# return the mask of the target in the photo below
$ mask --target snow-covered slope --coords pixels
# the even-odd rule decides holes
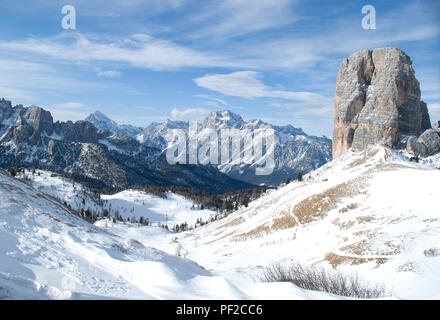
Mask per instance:
[[[406,154],[382,147],[377,147],[361,153],[347,153],[340,158],[305,176],[302,182],[293,182],[276,190],[270,190],[262,197],[250,203],[248,207],[231,214],[225,218],[188,232],[174,234],[158,227],[101,220],[92,225],[77,217],[58,200],[42,191],[58,196],[73,193],[74,184],[54,182],[60,177],[36,176],[55,184],[54,189],[35,179],[31,186],[0,173],[0,298],[79,298],[136,298],[185,299],[190,298],[237,299],[326,299],[341,298],[324,293],[302,290],[289,283],[268,283],[254,282],[262,273],[263,268],[277,262],[287,265],[293,261],[339,269],[346,274],[357,272],[362,278],[374,283],[383,283],[396,298],[439,299],[440,271],[440,212],[438,208],[440,172],[438,165],[439,155],[423,160],[419,163],[409,162]],[[129,208],[134,205],[154,207],[158,215],[169,211],[171,206],[165,201],[162,208],[153,196],[128,191],[108,197],[114,207],[119,205]],[[168,201],[175,201],[176,206],[190,204],[171,197]],[[79,203],[73,198],[66,197],[68,204]],[[178,221],[183,217],[177,214],[172,218]]]
[[[4,299],[87,298],[202,298],[238,298],[241,294],[223,279],[214,276],[193,262],[176,257],[146,246],[132,239],[118,237],[87,223],[74,215],[58,201],[10,177],[0,173],[0,297]],[[220,290],[210,290],[213,286]]]
[[[111,299],[115,298],[138,299],[259,299],[268,297],[290,299],[321,298],[338,298],[327,294],[316,292],[308,292],[287,283],[250,283],[239,288],[230,281],[207,270],[192,261],[178,256],[173,252],[169,254],[151,247],[157,245],[178,247],[179,243],[173,240],[174,235],[162,228],[112,222],[108,220],[99,220],[95,226],[79,218],[58,200],[18,180],[0,173],[0,299]]]
[[[305,176],[303,182],[293,182],[276,190],[271,190],[245,208],[230,215],[226,218],[190,232],[179,235],[179,240],[187,251],[189,258],[239,282],[248,277],[259,273],[261,269],[276,261],[285,264],[296,261],[311,265],[319,264],[340,269],[344,272],[355,272],[370,281],[382,283],[399,298],[439,298],[440,274],[440,187],[440,170],[432,165],[438,162],[438,157],[424,160],[418,164],[408,161],[407,155],[382,147],[376,147],[362,153],[356,154],[349,152],[340,158]],[[163,245],[163,250],[172,250]]]
[[[24,172],[17,174],[16,178],[23,180],[36,189],[54,197],[62,202],[67,204],[73,209],[77,211],[88,209],[98,214],[102,214],[105,208],[113,218],[116,212],[125,220],[138,221],[141,217],[148,220],[151,224],[158,225],[156,224],[166,225],[170,228],[177,224],[186,223],[190,226],[194,226],[199,218],[204,222],[209,221],[217,212],[208,209],[200,210],[198,205],[191,200],[180,195],[169,192],[163,198],[143,191],[130,189],[110,195],[94,193],[79,183],[49,171],[37,169],[35,171],[31,169],[24,169]]]
[[[148,219],[150,223],[155,224],[159,223],[163,225],[167,225],[172,228],[174,225],[186,222],[190,226],[194,226],[199,218],[203,221],[209,221],[217,212],[205,209],[197,211],[196,206],[192,200],[187,199],[183,196],[168,192],[165,198],[158,197],[138,190],[126,190],[113,195],[104,195],[101,197],[105,202],[104,206],[111,212],[117,210],[122,217],[126,219],[134,217],[138,221],[140,217]]]
[[[100,200],[100,195],[91,191],[83,185],[72,180],[50,171],[36,169],[22,168],[23,172],[19,172],[16,176],[16,178],[25,182],[37,190],[47,195],[49,195],[57,199],[64,204],[68,204],[73,209],[77,211],[84,209],[89,209],[95,212],[101,212],[104,202]]]

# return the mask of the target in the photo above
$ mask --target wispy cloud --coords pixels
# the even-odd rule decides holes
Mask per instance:
[[[89,38],[79,33],[73,34],[62,34],[56,37],[48,38],[30,38],[26,40],[0,42],[0,49],[12,52],[32,53],[48,57],[52,59],[61,60],[69,62],[94,62],[99,61],[103,62],[129,64],[136,67],[155,70],[164,70],[177,69],[185,67],[237,67],[240,65],[221,55],[210,52],[202,52],[178,45],[170,41],[150,38],[150,40],[144,39],[141,41],[128,38],[125,39],[99,40]]]
[[[227,104],[224,100],[217,97],[209,96],[211,95],[201,94],[195,94],[197,95],[193,95],[193,97],[202,98],[210,100],[212,100],[219,103],[223,105],[227,105]]]
[[[114,78],[120,77],[122,73],[120,71],[114,70],[105,70],[103,71],[98,71],[97,74],[99,77]]]
[[[177,109],[178,108],[173,108],[170,114],[171,118],[175,120],[200,120],[206,117],[206,115],[211,111],[203,108],[189,108],[181,110]]]
[[[210,37],[217,36],[230,38],[243,35],[252,32],[281,27],[295,21],[293,6],[294,1],[288,0],[216,0],[206,2],[201,7],[200,11],[189,18],[189,22],[194,22],[200,25],[202,22],[205,26],[190,34],[195,37]]]
[[[13,88],[5,87],[0,85],[0,97],[10,100],[20,102],[20,103],[27,102],[34,100],[35,98],[30,92],[23,90]]]
[[[260,98],[276,98],[289,100],[308,101],[312,101],[323,100],[324,98],[316,93],[308,92],[297,92],[274,89],[273,87],[266,85],[260,80],[261,76],[258,72],[252,71],[239,71],[227,74],[214,74],[194,79],[194,81],[198,86],[230,96],[240,97],[249,99]]]
[[[64,109],[77,109],[84,108],[85,106],[84,104],[77,102],[65,102],[67,103],[55,104],[54,107]]]

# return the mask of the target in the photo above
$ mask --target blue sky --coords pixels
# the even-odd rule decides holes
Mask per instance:
[[[0,8],[0,95],[16,104],[39,105],[51,111],[56,120],[79,120],[98,109],[118,122],[144,126],[153,121],[162,121],[166,118],[184,120],[200,120],[211,110],[227,109],[240,114],[246,119],[259,118],[274,124],[290,124],[302,128],[309,134],[330,136],[333,128],[333,95],[338,69],[343,58],[360,49],[391,46],[400,48],[412,58],[416,76],[421,83],[422,97],[428,104],[432,120],[440,120],[440,1],[369,1],[234,0],[210,1],[176,0],[111,0],[23,1],[1,0]],[[60,9],[67,4],[76,7],[76,30],[63,30],[61,23],[63,16]],[[361,10],[364,5],[373,5],[376,10],[376,30],[364,30],[361,25],[363,15]]]

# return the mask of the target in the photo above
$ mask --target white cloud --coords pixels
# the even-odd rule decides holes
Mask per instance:
[[[20,71],[29,72],[47,72],[53,69],[49,67],[49,66],[37,63],[27,61],[10,59],[1,59],[0,62],[0,71],[3,72],[16,72]]]
[[[331,65],[335,56],[348,55],[352,52],[362,49],[389,46],[405,47],[407,43],[425,42],[429,40],[436,40],[440,35],[440,26],[437,22],[438,19],[433,12],[429,5],[421,5],[417,3],[403,5],[386,13],[379,12],[377,30],[363,30],[360,26],[360,16],[336,16],[322,24],[311,25],[309,30],[304,30],[303,26],[299,26],[300,32],[293,32],[266,38],[261,41],[257,42],[250,38],[246,38],[234,44],[233,48],[236,58],[244,59],[248,65],[254,65],[262,69],[288,69],[310,73],[314,73],[317,69],[310,69],[319,65],[322,73],[328,68],[336,71],[341,61],[337,57],[335,65]]]
[[[193,97],[202,98],[203,98],[217,102],[223,105],[227,105],[227,103],[222,99],[208,95],[204,94],[195,94],[197,95],[193,95]]]
[[[207,1],[205,6],[201,6],[200,10],[201,11],[190,17],[189,22],[193,21],[199,24],[205,22],[204,28],[199,28],[191,35],[197,37],[209,37],[216,36],[233,37],[267,29],[280,27],[292,23],[295,19],[292,6],[295,1],[289,0],[218,0],[216,1]]]
[[[51,58],[71,62],[104,62],[129,64],[136,67],[157,70],[163,70],[176,69],[186,67],[236,67],[240,65],[220,55],[210,52],[203,52],[187,48],[166,40],[156,39],[137,41],[131,38],[111,40],[108,39],[100,41],[89,38],[79,33],[74,34],[62,34],[56,37],[50,38],[32,38],[21,41],[6,41],[0,42],[0,49],[12,52],[19,52],[37,54]]]
[[[90,109],[85,105],[81,103],[77,102],[66,102],[62,103],[54,104],[44,108],[51,112],[52,115],[55,120],[64,121],[70,120],[73,121],[82,120],[86,118],[90,112]]]
[[[62,109],[75,109],[84,108],[85,106],[84,104],[76,102],[66,102],[68,103],[55,104],[54,107]]]
[[[28,102],[34,100],[35,98],[32,94],[25,90],[18,89],[1,86],[0,87],[0,98],[4,98],[7,100],[13,101],[17,101],[19,103],[26,101]]]
[[[170,115],[172,119],[179,120],[200,120],[206,117],[206,115],[211,111],[203,108],[189,108],[182,110],[176,109],[178,108],[173,108]]]
[[[67,121],[69,120],[74,121],[83,120],[88,116],[89,112],[85,110],[84,111],[80,111],[75,109],[66,109],[54,107],[44,107],[49,111],[50,111],[55,121]]]
[[[260,79],[260,73],[253,71],[240,71],[227,74],[218,74],[208,75],[194,79],[195,83],[199,86],[214,91],[219,92],[225,95],[245,98],[249,99],[260,98],[275,98],[288,100],[307,101],[313,101],[317,102],[326,100],[327,99],[315,93],[309,92],[298,92],[281,90],[277,90],[264,84]]]
[[[99,77],[116,78],[120,76],[121,74],[121,72],[116,70],[104,70],[106,71],[101,71],[97,72],[97,74]]]

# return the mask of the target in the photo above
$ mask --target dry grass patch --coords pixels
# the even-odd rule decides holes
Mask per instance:
[[[347,206],[340,209],[339,208],[339,213],[344,213],[350,211],[348,210],[352,210],[358,208],[359,205],[354,203],[352,203],[348,205]]]
[[[230,240],[233,241],[244,241],[250,239],[261,237],[269,233],[271,229],[270,228],[269,226],[265,225],[261,225],[256,228],[247,232],[236,235]]]
[[[280,218],[274,218],[271,225],[267,223],[259,226],[247,232],[236,235],[233,239],[235,241],[243,241],[249,239],[261,237],[271,232],[291,228],[299,224],[306,224],[323,218],[326,213],[337,207],[337,203],[343,198],[350,198],[358,195],[364,193],[361,189],[367,179],[363,178],[357,178],[350,181],[337,185],[326,190],[321,193],[310,196],[298,202],[293,208],[291,213],[284,211],[279,213]],[[347,207],[355,209],[354,208],[358,205],[352,204]]]
[[[411,272],[416,273],[418,270],[419,269],[416,263],[414,262],[408,262],[398,267],[397,270],[399,272]]]
[[[271,230],[282,230],[292,228],[297,225],[297,223],[293,216],[286,214],[283,217],[277,218],[273,220],[273,223],[271,227]]]
[[[235,226],[240,224],[244,222],[245,220],[241,217],[237,217],[230,221],[220,225],[216,228],[225,228]]]
[[[50,213],[46,212],[43,212],[44,214],[53,220],[57,222],[61,223],[70,227],[76,227],[73,224],[66,222],[60,220],[60,219],[53,217]]]
[[[372,222],[376,220],[377,219],[373,217],[370,215],[366,215],[368,216],[364,216],[356,217],[356,222],[359,224],[368,223]]]
[[[388,261],[388,259],[386,258],[363,258],[347,256],[342,256],[331,252],[331,253],[326,254],[324,260],[328,262],[331,266],[335,268],[340,265],[343,264],[358,265],[370,262],[376,262],[376,267]]]
[[[339,219],[335,219],[333,222],[333,224],[337,225],[341,230],[346,230],[350,228],[355,225],[356,222],[352,220],[348,221],[340,222],[340,220]]]
[[[359,178],[337,185],[326,190],[319,194],[313,195],[299,202],[293,209],[293,213],[301,224],[309,223],[324,216],[324,214],[331,210],[336,208],[337,203],[343,198],[351,198],[360,194],[364,193],[361,189],[365,182],[365,179]],[[353,204],[351,208],[355,208],[355,204]]]
[[[346,253],[353,255],[362,256],[366,254],[372,255],[387,256],[391,256],[396,255],[401,253],[400,245],[396,245],[389,241],[384,242],[385,249],[373,248],[369,242],[365,239],[364,239],[346,246],[340,248],[340,250]],[[372,239],[377,237],[377,233],[365,231],[368,239]]]

